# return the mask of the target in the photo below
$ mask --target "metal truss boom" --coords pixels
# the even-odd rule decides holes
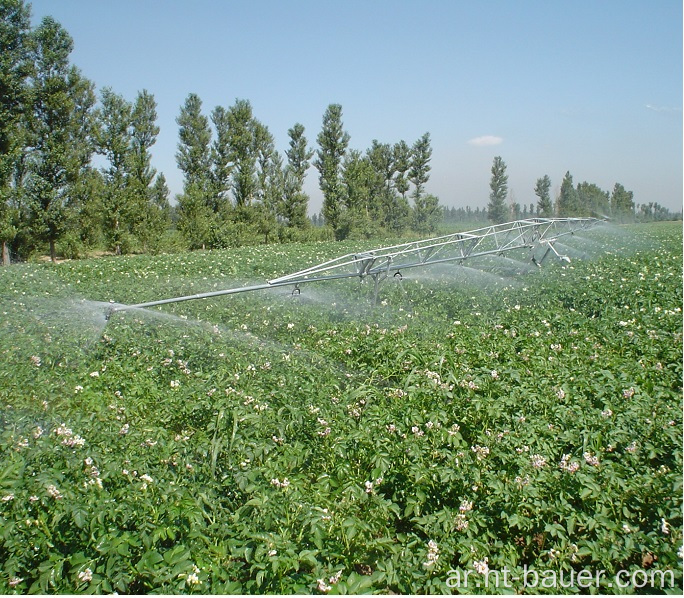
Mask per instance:
[[[500,255],[513,250],[530,249],[532,262],[540,266],[551,251],[562,260],[569,261],[568,257],[560,255],[554,247],[554,243],[561,238],[590,228],[604,221],[594,218],[532,218],[501,224],[493,225],[467,232],[462,232],[381,248],[366,252],[348,254],[288,275],[270,280],[264,284],[248,286],[127,305],[112,305],[106,317],[115,312],[179,302],[286,286],[295,286],[293,293],[298,293],[300,285],[313,282],[357,277],[362,280],[369,276],[375,282],[375,300],[377,296],[379,283],[391,275],[401,278],[403,270],[449,262],[462,263],[467,260],[486,255]],[[540,248],[544,253],[538,258],[534,252]]]

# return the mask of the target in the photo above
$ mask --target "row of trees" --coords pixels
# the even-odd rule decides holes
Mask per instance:
[[[168,190],[163,176],[152,168],[150,151],[158,133],[155,98],[143,90],[132,104],[106,88],[101,93],[99,107],[93,84],[69,60],[74,43],[65,29],[51,17],[46,17],[37,28],[31,29],[29,7],[21,0],[1,0],[0,5],[0,90],[0,235],[3,263],[9,263],[10,248],[22,255],[45,245],[54,261],[58,241],[64,250],[78,246],[103,244],[118,253],[131,249],[134,240],[144,249],[149,249],[165,231],[169,222]],[[91,164],[96,153],[102,156],[104,165],[98,170]]]
[[[620,222],[662,220],[675,219],[682,214],[673,214],[667,209],[653,202],[639,206],[634,202],[633,192],[626,190],[622,184],[615,183],[612,193],[603,190],[594,183],[583,182],[574,187],[573,178],[569,171],[565,174],[555,201],[551,197],[551,180],[547,174],[536,180],[534,192],[537,197],[537,204],[531,203],[529,209],[512,200],[508,190],[508,177],[506,173],[506,164],[499,155],[493,159],[490,184],[491,191],[487,211],[487,219],[496,224],[527,217],[607,217]]]
[[[230,107],[217,106],[205,116],[199,96],[188,94],[177,119],[179,138],[176,160],[183,175],[183,190],[172,204],[164,175],[152,168],[151,151],[159,133],[155,97],[143,89],[132,102],[106,87],[99,93],[69,60],[74,43],[64,27],[48,16],[33,30],[30,25],[30,6],[22,0],[0,0],[0,239],[3,263],[10,262],[10,253],[21,256],[47,249],[53,261],[59,252],[72,257],[87,249],[105,249],[115,253],[222,247],[275,240],[362,237],[399,234],[408,229],[429,235],[445,217],[457,218],[453,210],[443,210],[437,197],[426,192],[432,151],[429,132],[410,145],[404,141],[383,144],[375,139],[366,151],[349,148],[350,136],[344,129],[340,104],[330,104],[325,111],[315,150],[309,146],[304,127],[297,122],[288,132],[289,143],[283,157],[276,149],[272,133],[254,116],[250,102],[239,99]],[[611,196],[589,182],[574,186],[568,172],[554,204],[549,195],[551,183],[547,175],[536,182],[537,205],[519,207],[508,192],[505,162],[499,156],[493,161],[490,202],[487,210],[464,208],[457,219],[500,222],[530,215],[563,216],[606,214],[622,219],[635,214],[633,195],[617,183]],[[309,198],[304,191],[305,175],[314,166],[323,196],[322,214],[308,219]],[[657,204],[648,204],[639,211],[642,218],[664,219],[670,213]]]
[[[47,248],[54,261],[58,250],[71,256],[84,248],[102,248],[118,254],[134,251],[156,251],[173,245],[192,249],[296,238],[366,236],[384,231],[395,234],[411,227],[420,232],[432,231],[441,217],[438,198],[425,192],[430,170],[431,146],[428,132],[411,146],[403,141],[393,144],[374,142],[365,152],[349,148],[349,136],[343,128],[341,105],[331,104],[325,112],[316,150],[309,147],[302,124],[297,123],[288,131],[289,145],[282,157],[268,128],[255,117],[248,100],[237,100],[231,107],[218,106],[205,116],[199,96],[190,93],[180,111],[177,163],[184,176],[183,190],[171,205],[165,177],[151,166],[151,150],[159,134],[155,97],[143,89],[132,102],[106,87],[97,95],[94,87],[69,60],[74,44],[66,30],[49,16],[32,30],[29,5],[22,0],[0,0],[1,36],[0,77],[0,236],[4,264],[9,261],[10,251],[21,256]],[[318,172],[324,198],[323,213],[324,232],[312,227],[308,214],[309,198],[303,189],[305,177],[312,164]]]
[[[196,94],[189,94],[177,120],[180,130],[177,163],[184,176],[184,191],[178,198],[178,227],[191,248],[228,246],[249,235],[267,242],[272,239],[297,238],[312,225],[307,215],[309,198],[303,189],[306,174],[311,164],[318,170],[320,187],[324,198],[322,215],[324,223],[338,240],[353,235],[377,235],[380,229],[397,233],[410,226],[420,231],[433,230],[440,217],[437,198],[425,194],[424,187],[429,177],[431,151],[429,133],[423,136],[410,147],[404,140],[392,145],[375,140],[365,153],[349,148],[350,135],[343,128],[341,105],[331,104],[325,111],[316,151],[308,147],[304,126],[298,123],[288,130],[289,144],[284,160],[275,148],[273,137],[266,126],[256,119],[248,100],[238,100],[229,108],[218,106],[207,116],[202,113],[202,101]],[[410,189],[413,206],[409,205],[407,194]]]

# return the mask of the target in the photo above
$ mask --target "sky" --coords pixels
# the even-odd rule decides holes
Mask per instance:
[[[635,203],[656,202],[672,210],[682,210],[682,0],[90,0],[32,0],[32,25],[49,15],[61,23],[75,41],[72,62],[101,90],[107,86],[131,102],[143,88],[155,96],[160,133],[152,150],[154,168],[164,173],[172,194],[182,193],[183,177],[176,164],[178,129],[176,121],[188,93],[200,96],[206,116],[218,105],[229,107],[238,99],[250,100],[255,117],[268,127],[281,154],[288,146],[288,129],[300,122],[313,150],[328,104],[341,104],[350,148],[365,151],[376,138],[380,143],[413,142],[429,131],[432,148],[431,173],[425,190],[438,196],[443,206],[487,206],[493,158],[500,155],[507,166],[509,193],[520,204],[537,203],[534,188],[537,179],[549,175],[554,195],[568,171],[576,184],[587,180],[610,192],[617,182],[633,192]],[[304,187],[311,197],[310,212],[319,211],[322,203],[317,171],[311,166]]]

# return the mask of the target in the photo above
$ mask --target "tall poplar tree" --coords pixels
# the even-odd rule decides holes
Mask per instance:
[[[165,219],[155,202],[155,182],[159,177],[156,170],[151,164],[151,148],[155,143],[160,130],[157,124],[156,102],[153,95],[146,90],[139,92],[132,108],[131,124],[130,178],[129,183],[133,214],[132,230],[136,237],[142,244],[143,249],[147,249],[152,245],[158,246],[160,237],[165,232]],[[162,182],[165,186],[165,181],[162,176]]]
[[[324,113],[322,128],[317,137],[318,148],[314,165],[319,172],[319,182],[323,197],[323,214],[325,221],[334,231],[338,231],[339,221],[343,206],[342,163],[350,138],[348,133],[343,130],[342,115],[342,106],[338,104],[330,104]]]
[[[578,195],[573,183],[573,178],[568,170],[565,175],[561,184],[560,194],[557,203],[557,211],[559,217],[569,217],[577,215],[579,208]]]
[[[230,203],[231,177],[232,169],[230,153],[230,148],[228,112],[224,107],[218,106],[211,112],[211,120],[217,133],[211,148],[211,159],[212,167],[211,174],[213,190],[211,205],[213,211],[225,217]]]
[[[121,96],[107,87],[101,91],[101,107],[98,111],[98,125],[95,137],[97,152],[105,157],[108,163],[101,170],[104,179],[103,208],[104,233],[109,248],[117,255],[131,250],[133,245],[132,226],[134,210],[130,185],[130,171],[133,161],[131,154],[132,150],[131,125],[132,105]]]
[[[36,238],[48,242],[52,261],[56,259],[55,244],[68,228],[73,212],[70,202],[69,186],[75,183],[79,175],[89,164],[93,150],[89,137],[93,126],[92,111],[95,99],[92,83],[83,77],[78,69],[69,63],[69,57],[73,47],[72,39],[63,27],[51,17],[45,17],[35,32],[35,71],[33,81],[34,108],[31,123],[31,174],[29,179],[30,207],[30,227]]]
[[[305,136],[305,127],[297,122],[288,132],[289,140],[289,147],[285,152],[287,159],[287,164],[284,171],[284,195],[281,213],[286,220],[288,226],[303,229],[308,225],[307,212],[309,197],[303,190],[304,180],[312,158],[314,154],[313,150],[307,147],[307,140]]]
[[[491,172],[490,189],[491,189],[487,211],[489,220],[496,224],[504,223],[507,219],[508,211],[506,204],[506,199],[508,191],[506,169],[506,165],[500,156],[496,156],[493,161]]]
[[[235,204],[238,209],[249,206],[256,197],[258,188],[257,167],[257,156],[258,158],[255,124],[251,105],[249,101],[239,99],[227,110],[229,158],[231,166],[231,174],[232,188]]]
[[[537,180],[534,190],[535,194],[538,198],[537,207],[538,216],[544,218],[549,218],[553,216],[553,204],[550,195],[551,180],[548,175],[544,175],[544,177],[537,179]]]
[[[179,215],[178,228],[184,236],[191,249],[205,248],[211,240],[213,213],[211,206],[213,201],[213,190],[211,172],[211,155],[210,151],[211,131],[207,117],[202,114],[202,101],[196,94],[190,94],[181,108],[181,112],[177,120],[179,127],[179,140],[176,158],[179,169],[184,173],[184,189],[178,200],[179,205],[178,210]]]
[[[427,131],[423,136],[414,143],[411,152],[410,167],[408,173],[408,178],[414,184],[413,198],[417,206],[423,194],[425,185],[429,179],[429,173],[431,168],[429,164],[431,157],[432,150],[430,144],[430,136]]]
[[[635,207],[632,191],[627,191],[623,185],[619,183],[616,183],[610,198],[611,211],[614,217],[615,217],[621,221],[629,221],[633,220]]]
[[[14,239],[18,231],[18,198],[19,191],[13,184],[15,169],[22,156],[22,151],[26,135],[26,111],[30,109],[30,93],[28,80],[32,67],[30,48],[30,7],[25,5],[23,0],[3,0],[0,4],[0,193],[0,242],[2,246],[2,263],[7,266],[10,261],[9,245]]]

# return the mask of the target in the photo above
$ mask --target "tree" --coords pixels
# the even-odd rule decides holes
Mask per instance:
[[[104,179],[103,210],[104,231],[109,248],[117,254],[130,250],[133,244],[132,233],[132,226],[135,211],[132,205],[132,196],[130,187],[131,169],[133,164],[131,127],[132,105],[109,88],[103,88],[101,95],[101,107],[98,111],[98,124],[95,140],[96,151],[107,159],[108,165],[101,169]]]
[[[284,173],[284,197],[281,212],[286,221],[288,226],[302,229],[306,227],[308,222],[307,213],[309,198],[303,191],[304,180],[314,151],[307,147],[307,140],[304,134],[306,129],[300,123],[296,123],[292,128],[288,130],[289,142],[289,149],[285,151],[288,160]]]
[[[577,191],[579,210],[578,216],[603,216],[608,214],[610,210],[610,194],[604,191],[594,184],[585,181],[577,185]]]
[[[202,104],[201,99],[195,94],[189,94],[176,121],[179,126],[179,141],[176,159],[179,169],[184,173],[184,186],[199,189],[206,193],[209,189],[210,183],[209,175],[210,169],[210,151],[211,133],[208,120],[201,112]]]
[[[424,194],[415,200],[415,204],[413,212],[413,227],[416,232],[425,234],[434,232],[438,223],[442,218],[443,215],[440,209],[439,203],[439,199],[435,196],[431,194]]]
[[[229,157],[232,175],[232,188],[235,205],[239,208],[249,206],[256,196],[257,190],[257,144],[255,123],[250,102],[246,100],[236,100],[235,104],[227,110]],[[264,135],[262,141],[268,143],[268,138]]]
[[[408,181],[407,174],[410,168],[411,150],[407,143],[403,140],[393,145],[393,161],[396,173],[394,183],[396,191],[405,199],[408,190],[410,186]]]
[[[577,215],[579,208],[579,204],[577,192],[574,187],[572,175],[568,171],[565,176],[561,184],[560,194],[558,200],[557,205],[558,217],[569,217]]]
[[[611,209],[613,217],[614,217],[621,221],[629,220],[633,219],[635,207],[632,191],[627,191],[622,184],[616,182],[610,200]]]
[[[495,224],[505,223],[508,213],[506,206],[506,199],[508,191],[507,183],[508,177],[506,174],[506,165],[500,156],[496,156],[493,161],[491,172],[492,176],[490,182],[490,198],[488,206],[488,218]]]
[[[52,17],[45,17],[35,32],[36,51],[33,84],[34,109],[31,121],[31,172],[29,180],[31,230],[38,239],[49,242],[51,260],[56,261],[55,243],[68,228],[73,211],[69,199],[69,186],[75,183],[80,172],[88,166],[93,150],[90,138],[93,126],[92,111],[95,100],[92,83],[83,77],[77,68],[69,64],[69,57],[73,47],[73,41],[67,32]]]
[[[204,248],[210,241],[212,232],[213,214],[213,192],[215,188],[212,184],[212,178],[210,173],[211,159],[210,149],[211,133],[208,120],[201,112],[202,100],[195,94],[190,94],[181,108],[181,113],[177,119],[180,139],[176,156],[178,166],[184,175],[184,185],[183,194],[178,197],[178,228],[187,240],[191,249]]]
[[[395,205],[398,198],[393,185],[396,171],[393,146],[387,143],[383,143],[373,140],[371,147],[365,153],[372,171],[369,186],[368,208],[370,217],[384,227],[391,228],[394,223],[392,221],[395,216]]]
[[[211,148],[211,161],[212,165],[211,178],[213,191],[210,204],[213,211],[226,216],[230,200],[231,179],[232,169],[230,153],[229,124],[227,109],[218,105],[211,113],[211,120],[215,127],[216,137]]]
[[[32,67],[30,48],[30,6],[25,6],[23,0],[3,0],[0,4],[0,90],[0,242],[2,246],[2,263],[7,266],[10,262],[9,245],[14,239],[18,231],[18,218],[19,190],[14,187],[13,183],[16,164],[21,158],[26,136],[26,111],[30,103],[30,92],[28,80]]]
[[[414,185],[413,199],[417,205],[424,191],[424,186],[429,179],[429,174],[430,168],[429,164],[431,157],[432,150],[430,144],[430,135],[426,132],[423,136],[414,143],[411,152],[410,167],[408,173],[408,178]]]
[[[545,218],[549,218],[553,216],[553,205],[550,193],[551,181],[548,175],[544,175],[544,177],[537,179],[537,181],[534,189],[535,195],[539,198],[537,204],[537,210],[539,217]]]
[[[318,148],[314,165],[319,172],[319,184],[324,197],[323,202],[323,214],[326,222],[333,230],[337,231],[342,208],[343,188],[341,180],[342,170],[342,163],[350,138],[348,133],[343,130],[342,117],[342,107],[338,104],[332,104],[327,107],[323,117],[322,129],[317,137]]]

